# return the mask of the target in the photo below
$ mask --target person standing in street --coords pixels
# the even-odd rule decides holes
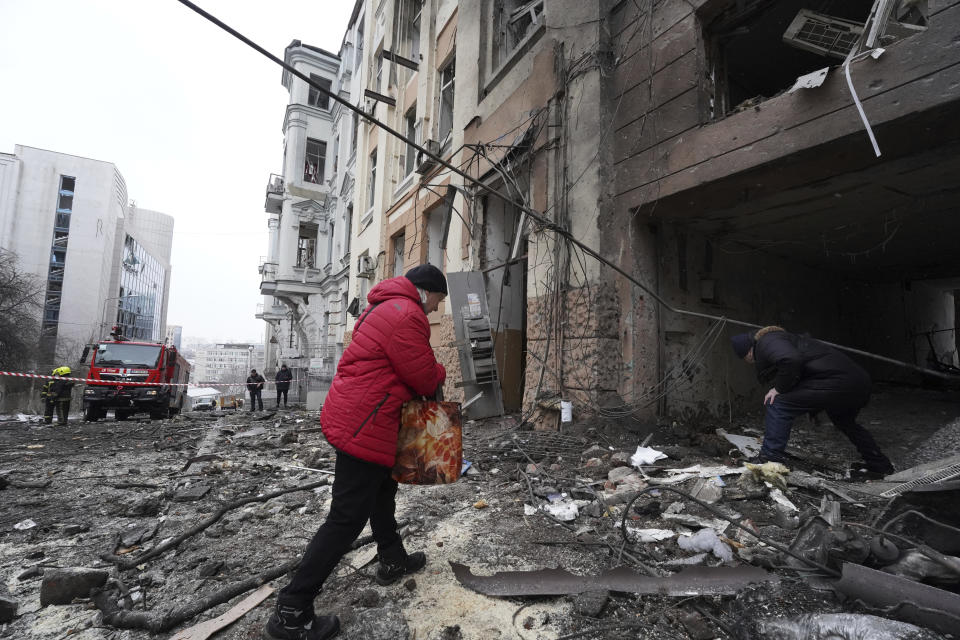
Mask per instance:
[[[369,305],[354,326],[352,339],[342,357],[320,414],[323,434],[337,451],[331,506],[326,519],[310,542],[292,580],[278,593],[276,608],[265,629],[265,637],[274,640],[323,640],[339,634],[340,622],[336,615],[316,616],[312,605],[329,575],[369,521],[377,548],[379,563],[375,578],[378,584],[386,586],[426,565],[424,552],[406,553],[395,519],[397,484],[390,476],[395,461],[402,405],[416,395],[433,395],[447,377],[444,367],[436,361],[430,342],[430,327],[427,315],[436,310],[448,292],[445,277],[439,269],[429,264],[411,268],[405,275],[380,282],[368,294]]]
[[[259,402],[259,410],[263,411],[262,390],[266,380],[254,369],[252,369],[246,381],[247,388],[250,394],[251,402],[250,412],[255,411]]]
[[[68,421],[69,409],[72,397],[73,381],[60,379],[64,376],[69,376],[72,372],[69,366],[62,366],[53,370],[52,375],[57,378],[49,381],[41,387],[41,397],[44,402],[44,424],[51,424],[55,410],[60,425],[66,425]]]
[[[772,385],[764,397],[765,415],[765,433],[759,456],[750,462],[783,462],[794,418],[804,414],[815,414],[823,410],[835,425],[853,444],[863,458],[866,469],[865,477],[879,477],[894,472],[891,462],[881,450],[870,433],[856,421],[859,411],[869,402],[872,382],[868,373],[842,352],[814,339],[790,333],[777,326],[767,326],[754,333],[744,333],[732,336],[731,343],[735,354],[746,363],[755,365],[760,383]]]
[[[287,406],[287,399],[290,383],[292,379],[292,373],[285,364],[282,364],[280,370],[276,373],[275,378],[277,398],[277,407],[280,407],[281,394],[283,397],[283,405],[285,409]]]

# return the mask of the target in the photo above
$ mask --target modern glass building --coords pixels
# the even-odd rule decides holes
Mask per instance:
[[[161,263],[130,235],[125,235],[120,266],[120,285],[117,306],[116,323],[129,340],[162,342],[164,338],[164,320],[161,313],[165,286],[165,277],[166,271]]]

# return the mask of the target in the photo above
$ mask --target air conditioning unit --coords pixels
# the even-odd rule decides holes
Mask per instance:
[[[416,172],[421,175],[427,173],[438,164],[433,158],[425,155],[422,151],[418,151],[416,163]],[[423,142],[422,146],[433,155],[439,155],[440,151],[440,144],[437,140],[428,139]]]
[[[372,278],[375,273],[375,262],[371,256],[367,255],[358,256],[358,261],[357,268],[359,277]]]
[[[783,42],[791,46],[825,56],[830,56],[844,60],[860,38],[864,24],[816,12],[806,9],[801,9],[782,36]]]

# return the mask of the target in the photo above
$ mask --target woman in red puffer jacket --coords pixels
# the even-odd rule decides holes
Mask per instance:
[[[278,593],[276,610],[266,626],[266,636],[278,640],[318,640],[335,636],[340,631],[337,616],[314,616],[313,603],[324,582],[369,520],[378,549],[379,565],[375,580],[385,586],[426,565],[424,553],[407,554],[398,532],[394,513],[397,484],[390,476],[396,453],[402,404],[416,395],[432,395],[445,380],[445,368],[437,362],[429,343],[430,329],[427,314],[436,310],[448,292],[443,272],[428,264],[412,268],[407,274],[378,283],[368,294],[369,305],[355,324],[352,340],[341,359],[321,413],[321,424],[325,437],[337,450],[332,502],[327,518],[313,537],[291,582]]]

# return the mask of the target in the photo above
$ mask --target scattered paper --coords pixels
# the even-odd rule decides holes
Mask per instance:
[[[14,528],[18,530],[27,530],[36,526],[37,526],[37,523],[31,519],[26,519],[14,524]]]
[[[710,519],[684,514],[669,514],[665,513],[660,516],[664,520],[671,521],[693,527],[708,528],[713,530],[720,534],[724,533],[730,525],[728,521],[721,519]]]
[[[799,510],[784,494],[779,488],[772,488],[769,494],[772,499],[779,504],[792,512],[798,512]]]
[[[636,528],[628,525],[627,530],[633,540],[641,542],[653,542],[665,540],[677,536],[675,531],[664,529]]]
[[[826,67],[798,77],[794,85],[787,92],[792,93],[800,89],[808,89],[820,87],[826,79],[830,67]]]
[[[662,452],[649,447],[638,446],[637,451],[631,456],[630,463],[635,467],[639,467],[645,465],[652,465],[655,461],[667,458],[667,455]]]
[[[543,505],[541,509],[560,521],[570,521],[576,519],[580,513],[577,505],[574,501],[562,501]]]

